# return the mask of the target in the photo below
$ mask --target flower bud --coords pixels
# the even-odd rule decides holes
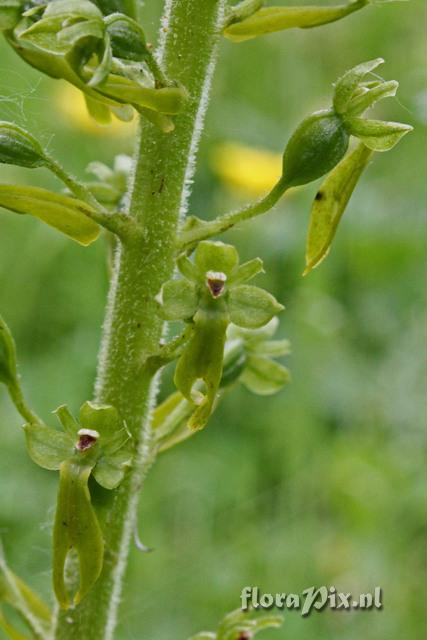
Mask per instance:
[[[0,121],[0,163],[16,165],[28,168],[36,168],[46,165],[46,158],[42,148],[35,138],[22,128],[12,123]]]
[[[299,125],[287,144],[283,158],[283,170],[282,181],[287,188],[308,183],[328,173],[343,157],[348,149],[349,137],[341,117],[331,110],[325,110],[314,113],[307,118]]]

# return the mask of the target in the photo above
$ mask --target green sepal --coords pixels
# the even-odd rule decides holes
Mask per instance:
[[[0,31],[6,31],[14,28],[19,21],[21,16],[21,12],[23,7],[23,2],[20,0],[0,0]]]
[[[71,605],[71,600],[66,587],[64,577],[65,562],[70,551],[73,550],[78,554],[80,571],[80,581],[79,588],[72,601],[76,606],[92,587],[97,580],[102,570],[103,562],[104,543],[101,529],[91,502],[88,486],[88,478],[93,468],[72,460],[62,462],[60,469],[60,479],[56,514],[53,532],[53,581],[55,594],[61,607],[67,610]]]
[[[35,637],[41,639],[47,637],[51,623],[51,612],[45,603],[32,590],[24,581],[11,571],[6,562],[1,544],[0,542],[0,602],[4,602],[13,608],[26,623],[33,633]],[[6,632],[12,640],[23,638],[6,620],[0,610],[0,628]]]
[[[289,370],[282,365],[266,357],[251,355],[248,359],[245,369],[240,378],[241,382],[252,392],[258,395],[272,395],[278,392],[284,385],[288,383],[290,379]]]
[[[36,139],[26,131],[20,127],[12,123],[0,121],[0,163],[16,165],[28,168],[35,168],[45,166],[47,162],[43,149]]]
[[[278,313],[284,309],[271,294],[261,288],[250,285],[241,285],[236,287],[232,287],[229,293],[228,302],[228,307],[231,321],[238,326],[249,329],[255,329],[261,327],[266,324]]]
[[[40,424],[26,424],[24,427],[27,449],[32,460],[41,467],[48,470],[59,470],[63,461],[72,457],[75,451],[76,436],[74,439],[69,433],[65,433]]]
[[[362,63],[345,72],[343,76],[336,81],[335,86],[333,104],[335,111],[339,114],[345,114],[353,97],[354,92],[356,91],[359,85],[367,74],[373,71],[384,62],[384,58],[379,58]]]
[[[174,380],[176,386],[186,399],[198,405],[188,423],[190,429],[200,429],[205,426],[212,411],[219,387],[222,373],[224,348],[228,321],[228,315],[222,311],[200,309],[196,314],[194,320],[194,330],[192,335],[177,363]],[[205,383],[205,393],[195,388],[196,383],[201,380]]]
[[[99,225],[90,219],[93,209],[83,201],[64,195],[55,193],[42,188],[30,186],[0,185],[0,206],[19,214],[28,214],[38,218],[84,246],[91,244],[98,238],[100,231]]]
[[[181,279],[167,281],[162,287],[160,294],[157,299],[160,305],[160,311],[163,318],[170,321],[185,320],[192,318],[197,311],[198,303],[198,297],[195,285],[187,280]]]
[[[228,277],[234,272],[238,265],[239,261],[239,257],[236,249],[234,246],[220,242],[207,241],[203,241],[198,244],[196,249],[194,258],[195,264],[199,272],[200,278],[204,278],[209,271],[218,272],[222,272]]]
[[[282,181],[287,188],[302,185],[318,179],[334,168],[346,153],[349,143],[349,135],[341,118],[331,110],[323,110],[315,113],[303,120],[291,137],[286,147],[283,158],[283,168]]]
[[[313,203],[310,220],[306,250],[306,264],[305,275],[321,263],[329,251],[338,226],[353,192],[364,170],[367,166],[373,154],[363,143],[359,143],[355,149],[332,171],[321,186]]]
[[[388,122],[377,120],[371,120],[355,118],[346,118],[346,125],[349,133],[357,137],[370,149],[377,152],[383,152],[391,150],[406,134],[414,129],[410,125],[394,122]]]
[[[103,53],[98,65],[96,67],[91,78],[88,82],[88,86],[92,87],[96,87],[104,82],[107,78],[111,70],[112,62],[112,50],[110,42],[108,35],[106,35],[104,40],[103,47]]]
[[[16,385],[17,377],[16,348],[12,334],[8,326],[0,315],[0,382],[8,386]]]
[[[104,20],[111,40],[112,51],[114,56],[125,60],[138,61],[144,60],[149,54],[146,44],[144,31],[136,21],[125,15],[121,14],[114,14]]]
[[[324,25],[341,19],[369,4],[370,0],[357,0],[354,2],[328,7],[315,6],[299,7],[271,7],[261,8],[250,16],[240,21],[235,21],[227,26],[223,32],[226,37],[235,42],[242,42],[259,36],[293,28],[312,28]]]

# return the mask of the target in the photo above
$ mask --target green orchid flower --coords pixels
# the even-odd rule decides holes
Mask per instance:
[[[125,424],[114,407],[87,402],[81,406],[78,423],[73,417],[65,405],[60,407],[55,412],[62,426],[63,432],[41,424],[26,424],[24,428],[29,455],[36,464],[47,470],[60,470],[60,479],[53,535],[53,581],[55,593],[61,607],[68,608],[71,604],[64,578],[64,569],[67,556],[72,549],[78,554],[80,570],[80,586],[73,599],[75,605],[85,596],[99,577],[103,564],[104,543],[102,531],[92,504],[88,484],[90,475],[104,488],[111,490],[119,485],[131,463],[133,450],[132,440]]]
[[[205,425],[211,413],[219,387],[223,370],[223,359],[227,328],[231,322],[242,328],[251,329],[262,327],[270,321],[272,317],[283,309],[273,296],[264,290],[246,283],[263,270],[261,260],[256,259],[240,265],[238,253],[233,246],[217,242],[200,242],[195,252],[194,262],[184,256],[178,260],[178,266],[184,278],[166,282],[158,297],[163,317],[171,321],[182,320],[191,323],[192,333],[177,363],[174,380],[177,388],[185,398],[198,406],[189,421],[190,428],[199,429]],[[203,392],[197,385],[198,380],[206,384]]]

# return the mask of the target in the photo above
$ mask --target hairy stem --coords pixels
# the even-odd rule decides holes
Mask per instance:
[[[184,111],[177,118],[174,132],[166,135],[145,120],[141,123],[134,178],[130,196],[130,214],[143,226],[144,234],[120,246],[116,256],[102,343],[96,392],[97,401],[114,404],[126,420],[137,444],[137,454],[130,472],[120,487],[114,493],[91,487],[93,498],[104,526],[106,549],[103,572],[93,590],[75,609],[59,613],[55,633],[56,640],[112,640],[115,629],[123,575],[126,567],[131,538],[135,527],[138,498],[144,478],[154,458],[150,421],[150,412],[156,390],[156,380],[150,368],[140,364],[157,351],[163,330],[163,324],[156,311],[155,297],[161,286],[173,273],[178,225],[185,212],[189,188],[194,171],[194,159],[206,109],[210,84],[214,68],[219,27],[223,19],[224,0],[167,0],[164,14],[167,21],[163,26],[163,40],[158,58],[167,76],[183,84],[190,96]]]

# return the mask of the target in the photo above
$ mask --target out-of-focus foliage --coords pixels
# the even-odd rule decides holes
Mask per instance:
[[[281,319],[281,335],[291,338],[293,355],[289,362],[293,382],[278,396],[260,399],[241,388],[223,401],[207,430],[160,458],[144,490],[140,519],[140,538],[156,551],[148,555],[132,551],[118,640],[185,638],[203,628],[213,628],[227,611],[238,607],[241,588],[256,584],[267,592],[297,592],[312,585],[331,584],[344,591],[365,592],[380,584],[384,591],[384,611],[346,614],[325,611],[303,620],[295,611],[286,615],[283,629],[267,631],[265,637],[305,640],[424,639],[427,626],[425,573],[427,520],[425,505],[427,341],[426,281],[427,187],[424,156],[427,143],[427,46],[425,36],[427,9],[424,0],[368,8],[343,21],[314,31],[291,31],[236,45],[224,41],[199,163],[199,169],[191,209],[199,216],[222,212],[245,201],[240,178],[238,193],[218,178],[209,161],[218,144],[237,142],[278,153],[303,114],[328,105],[333,79],[361,60],[383,56],[387,61],[387,78],[400,78],[400,99],[376,108],[374,115],[412,123],[417,128],[393,153],[376,157],[360,183],[336,237],[330,259],[303,280],[306,227],[316,184],[294,192],[275,212],[229,234],[244,259],[262,255],[268,275],[258,281],[288,307]],[[0,309],[16,338],[23,382],[29,399],[46,420],[57,405],[67,403],[74,411],[90,396],[108,281],[107,250],[100,242],[85,250],[36,221],[4,213],[0,225]],[[0,396],[1,449],[0,454],[0,527],[11,567],[45,597],[49,594],[50,539],[47,524],[52,522],[56,478],[32,464],[26,453],[19,421],[3,391]],[[130,152],[134,128],[123,124],[122,132],[81,127],[69,100],[64,110],[63,83],[42,78],[0,43],[0,120],[14,120],[37,136],[69,168],[83,178],[84,166],[97,159],[111,166],[115,154]],[[0,181],[9,184],[17,177],[39,187],[52,188],[54,179],[45,172],[3,166]],[[147,3],[143,10],[148,38],[153,40],[161,3]]]

